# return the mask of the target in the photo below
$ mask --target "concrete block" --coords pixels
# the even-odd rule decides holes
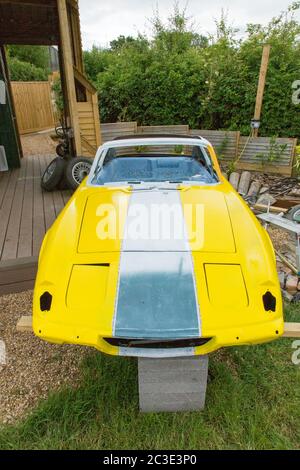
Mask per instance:
[[[199,410],[203,409],[205,405],[208,369],[208,356],[194,356],[190,357],[185,357],[160,359],[138,358],[138,365],[139,389],[140,410],[143,412],[169,412]]]
[[[250,188],[247,195],[248,197],[252,197],[256,198],[258,195],[260,190],[261,184],[259,181],[253,181],[251,184]]]
[[[237,190],[239,183],[240,178],[240,174],[236,172],[232,172],[230,175],[229,181],[231,185],[232,185],[235,190]]]
[[[251,180],[251,173],[247,171],[243,171],[241,176],[240,179],[238,189],[239,194],[243,196],[246,196],[248,192]]]

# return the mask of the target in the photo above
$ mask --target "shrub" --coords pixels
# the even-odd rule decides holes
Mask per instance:
[[[21,61],[16,58],[9,58],[8,60],[10,75],[11,80],[16,81],[40,81],[47,80],[47,75],[46,71],[31,64],[26,62]]]

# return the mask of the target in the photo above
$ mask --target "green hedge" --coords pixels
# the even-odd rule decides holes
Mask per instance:
[[[205,38],[194,31],[184,13],[176,9],[166,26],[157,17],[153,22],[154,27],[153,40],[140,35],[135,39],[122,37],[112,42],[110,48],[104,49],[95,47],[83,54],[87,73],[98,89],[101,117],[103,122],[127,121],[136,120],[142,125],[187,124],[195,128],[227,129],[239,130],[246,136],[249,132],[249,124],[254,112],[257,84],[263,46],[266,42],[272,45],[263,106],[261,135],[300,136],[300,107],[292,104],[292,83],[300,78],[300,49],[299,40],[300,26],[294,17],[294,11],[299,8],[299,1],[266,26],[258,25],[247,25],[247,35],[242,39],[238,39],[235,30],[228,26],[230,22],[223,16],[217,24],[217,31],[213,37]]]

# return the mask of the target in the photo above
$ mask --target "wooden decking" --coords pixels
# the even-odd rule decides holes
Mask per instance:
[[[55,191],[51,193],[43,192],[40,186],[41,175],[53,156],[43,156],[26,157],[22,161],[21,168],[7,172],[0,173],[0,294],[20,291],[32,287],[35,275],[38,254],[44,235],[66,203],[71,195],[71,191]]]

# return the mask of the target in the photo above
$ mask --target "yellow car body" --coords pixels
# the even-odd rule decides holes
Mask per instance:
[[[218,183],[213,185],[202,185],[179,183],[169,191],[164,188],[155,192],[150,188],[143,192],[130,184],[94,186],[85,180],[71,198],[46,235],[40,252],[33,307],[33,328],[36,335],[49,342],[61,344],[67,343],[91,346],[107,354],[152,357],[165,357],[208,354],[222,347],[263,343],[276,339],[283,333],[282,303],[273,247],[268,235],[246,204],[222,175],[213,148],[207,141],[202,141],[211,159]],[[133,197],[152,200],[160,197],[163,190],[166,197],[178,198],[183,207],[200,206],[201,234],[195,242],[195,230],[192,219],[183,211],[188,242],[185,249],[157,249],[150,243],[145,249],[131,240],[128,250],[124,250],[123,234],[130,205]],[[106,218],[115,217],[118,236],[99,237],[99,227],[103,221],[103,206],[106,211]],[[195,306],[192,298],[191,289],[195,291]],[[103,149],[95,157],[100,161]]]

